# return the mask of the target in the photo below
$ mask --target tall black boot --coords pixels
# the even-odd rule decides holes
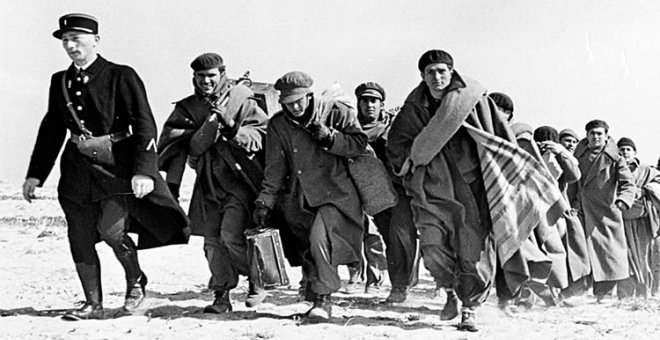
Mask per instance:
[[[62,318],[65,320],[74,321],[90,319],[103,319],[105,315],[102,304],[102,294],[100,272],[100,265],[90,265],[82,263],[76,263],[76,269],[83,288],[86,301],[80,309],[66,313]]]
[[[146,293],[145,289],[147,282],[147,277],[141,270],[138,262],[137,249],[131,238],[127,236],[124,236],[124,240],[119,249],[114,250],[115,254],[125,271],[125,275],[127,284],[124,307],[127,311],[132,312],[139,308],[145,297]]]

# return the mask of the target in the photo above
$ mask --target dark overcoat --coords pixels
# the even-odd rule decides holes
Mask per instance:
[[[624,159],[618,153],[615,141],[610,137],[603,151],[590,163],[590,151],[587,140],[583,139],[576,148],[575,155],[578,160],[582,176],[577,185],[577,199],[580,219],[584,228],[594,281],[607,281],[623,279],[629,277],[629,266],[627,252],[627,247],[622,213],[615,205],[615,200],[623,201],[629,208],[633,205],[636,189],[630,170]]]
[[[215,140],[219,123],[207,122],[213,104],[196,95],[192,95],[176,103],[174,110],[166,122],[159,143],[161,150],[159,161],[160,170],[167,172],[167,183],[179,185],[184,169],[186,159],[190,157],[197,174],[190,205],[189,212],[192,234],[203,236],[217,236],[224,211],[223,198],[229,195],[236,197],[247,211],[251,211],[263,176],[263,143],[268,117],[252,98],[253,94],[249,88],[239,85],[229,89],[226,110],[236,123],[233,129],[221,128],[222,136]]]
[[[188,219],[171,195],[157,168],[156,138],[157,130],[142,81],[132,68],[110,62],[100,56],[84,71],[85,85],[80,93],[69,93],[69,97],[79,96],[84,109],[77,114],[94,136],[99,136],[131,129],[133,135],[112,145],[116,164],[110,167],[96,164],[79,152],[75,144],[66,138],[67,130],[78,135],[82,134],[66,105],[62,77],[66,74],[66,84],[75,76],[76,70],[72,64],[68,70],[55,73],[51,79],[47,112],[41,123],[26,177],[38,178],[43,186],[64,143],[65,147],[60,161],[61,175],[58,187],[58,199],[82,204],[109,198],[115,195],[125,197],[131,218],[130,230],[140,233],[138,245],[141,249],[164,245],[185,243],[186,239],[183,230],[188,224]],[[154,191],[141,199],[137,199],[132,195],[131,178],[138,174],[154,178]]]
[[[332,251],[331,258],[334,265],[356,262],[360,260],[363,235],[363,215],[360,200],[346,167],[346,158],[355,157],[365,152],[368,139],[361,129],[354,110],[339,103],[336,109],[330,110],[325,123],[333,130],[334,140],[330,147],[323,147],[313,140],[311,135],[304,125],[298,123],[292,119],[283,111],[276,113],[270,120],[267,131],[266,154],[266,165],[262,190],[257,198],[270,207],[280,203],[292,228],[300,228],[293,233],[304,239],[304,234],[309,232],[313,218],[304,218],[304,211],[308,208],[334,206],[339,214],[330,214],[327,209],[320,209],[323,220],[327,228]],[[319,119],[321,114],[319,106],[320,98],[314,98],[312,105],[316,105],[312,119]]]

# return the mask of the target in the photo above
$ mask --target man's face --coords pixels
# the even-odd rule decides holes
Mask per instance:
[[[625,145],[620,147],[619,148],[619,154],[629,163],[634,159],[636,155],[636,151],[633,147]]]
[[[604,147],[607,141],[608,137],[607,131],[602,127],[597,127],[592,129],[587,132],[587,137],[588,143],[590,148],[600,148]]]
[[[452,73],[451,67],[446,64],[442,63],[436,63],[427,65],[421,75],[424,81],[430,90],[431,94],[440,93],[450,84]]]
[[[226,77],[224,71],[220,71],[219,68],[211,68],[213,69],[202,70],[194,72],[194,80],[197,87],[203,94],[208,95],[213,94],[215,90],[220,83],[225,81]]]
[[[68,55],[76,65],[81,66],[92,60],[96,55],[96,51],[95,49],[100,39],[98,35],[91,34],[78,31],[67,31],[62,34],[61,39],[62,44],[65,50]]]
[[[306,95],[301,98],[293,102],[283,104],[286,108],[293,116],[298,117],[302,116],[307,108],[309,104],[309,97],[310,96]]]
[[[574,136],[567,135],[565,136],[564,136],[560,139],[560,143],[570,152],[574,152],[576,147],[578,143],[578,139],[573,137]]]
[[[379,119],[381,111],[383,107],[383,102],[379,99],[375,97],[368,96],[364,96],[359,98],[358,104],[359,106],[359,110],[360,120],[365,123],[371,123]]]

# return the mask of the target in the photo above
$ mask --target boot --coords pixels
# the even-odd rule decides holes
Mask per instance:
[[[444,306],[440,316],[442,320],[451,320],[455,318],[458,314],[458,299],[453,289],[447,289],[446,291],[447,297],[446,302]]]
[[[146,291],[147,277],[141,270],[138,262],[137,249],[131,238],[127,236],[124,236],[124,240],[118,249],[113,249],[117,258],[124,269],[127,284],[127,288],[125,298],[124,307],[127,311],[132,312],[139,308],[146,295]]]
[[[228,313],[233,311],[232,306],[230,301],[229,290],[216,290],[214,293],[215,298],[212,304],[204,308],[204,313],[210,313],[217,314]]]
[[[466,307],[462,308],[461,315],[462,317],[461,322],[458,328],[459,330],[473,332],[477,332],[478,330],[476,323],[476,311],[472,308]]]
[[[314,303],[313,307],[308,311],[308,317],[310,321],[322,322],[326,322],[330,320],[332,312],[332,304],[329,293],[328,295],[317,294]]]
[[[407,297],[408,289],[407,287],[400,287],[394,286],[391,290],[389,295],[386,299],[387,304],[388,303],[401,303],[405,301]]]
[[[349,280],[345,287],[345,292],[348,294],[355,294],[359,292],[359,286],[362,281],[361,272],[359,265],[358,266],[352,265],[348,265],[349,276]]]
[[[79,278],[82,284],[86,300],[83,306],[79,309],[64,314],[62,318],[65,320],[74,321],[92,319],[103,319],[105,316],[102,304],[102,293],[100,275],[100,269],[99,265],[89,265],[82,263],[77,263],[76,266]]]
[[[263,288],[250,281],[249,284],[249,291],[245,302],[246,306],[250,308],[254,307],[258,305],[265,300],[267,294]]]

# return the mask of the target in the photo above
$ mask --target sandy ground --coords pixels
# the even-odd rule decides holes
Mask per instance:
[[[460,320],[441,321],[438,316],[443,304],[443,297],[433,299],[434,284],[427,271],[421,270],[419,285],[412,289],[408,300],[403,304],[387,305],[383,302],[389,291],[389,284],[376,296],[336,294],[332,321],[324,324],[312,324],[289,317],[310,308],[296,295],[301,272],[297,268],[288,268],[291,286],[269,292],[267,300],[256,308],[248,309],[243,303],[247,290],[245,279],[231,294],[235,313],[224,315],[202,314],[203,307],[212,301],[212,293],[205,288],[209,273],[203,254],[201,238],[193,237],[188,245],[159,248],[140,252],[141,263],[150,280],[144,308],[134,315],[126,315],[121,312],[124,291],[123,272],[108,246],[101,244],[97,246],[102,265],[104,301],[108,316],[106,320],[74,322],[63,321],[60,317],[64,310],[74,308],[76,302],[84,299],[69,252],[65,225],[52,187],[38,191],[39,201],[29,204],[20,198],[20,184],[0,183],[0,339],[335,339],[655,339],[660,338],[660,299],[618,301],[614,299],[598,305],[592,295],[575,300],[576,306],[571,308],[546,308],[539,304],[526,313],[505,313],[497,308],[494,293],[478,312],[478,321],[481,331],[477,333],[465,333],[455,329]],[[342,277],[347,278],[346,270],[341,268]]]

